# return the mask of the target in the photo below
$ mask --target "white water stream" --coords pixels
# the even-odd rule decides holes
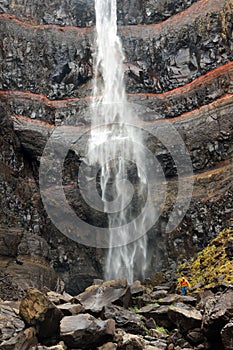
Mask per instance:
[[[92,119],[92,127],[89,148],[91,156],[90,162],[101,167],[100,176],[101,194],[103,203],[103,211],[108,214],[108,222],[110,239],[106,257],[105,270],[105,279],[116,279],[124,277],[131,283],[138,278],[143,278],[147,265],[147,239],[145,233],[141,238],[137,239],[144,230],[144,225],[149,213],[145,214],[139,222],[134,219],[145,205],[146,173],[137,165],[142,163],[144,155],[140,147],[142,143],[142,136],[139,129],[132,127],[133,115],[125,93],[123,62],[124,58],[121,41],[117,34],[117,15],[116,0],[95,0],[96,20],[96,49],[95,78],[93,90]],[[133,185],[129,183],[128,178],[129,171],[131,181]]]

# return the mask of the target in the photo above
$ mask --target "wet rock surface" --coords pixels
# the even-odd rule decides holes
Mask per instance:
[[[126,280],[122,278],[122,280],[104,282],[100,285],[94,285],[89,287],[81,294],[77,298],[78,302],[84,307],[86,311],[89,311],[93,313],[100,313],[105,306],[113,303],[123,306],[127,308],[130,304],[131,298],[131,292]]]
[[[125,65],[127,90],[131,93],[141,92],[160,93],[185,84],[205,73],[232,60],[232,53],[230,47],[232,41],[230,24],[232,20],[232,15],[230,5],[230,0],[219,1],[209,0],[207,4],[203,1],[195,2],[184,15],[164,22],[163,26],[137,26],[123,27],[120,31],[125,51],[126,59]],[[73,96],[78,97],[90,95],[91,87],[88,83],[93,76],[93,30],[73,27],[55,28],[37,26],[34,31],[29,23],[25,26],[13,19],[10,21],[7,16],[1,16],[0,23],[4,34],[3,47],[3,56],[8,58],[2,64],[2,89],[9,90],[14,89],[41,93],[51,99],[65,98]],[[40,55],[36,61],[32,58],[37,56],[37,51]],[[37,36],[40,40],[34,40]],[[24,61],[24,51],[26,56]]]

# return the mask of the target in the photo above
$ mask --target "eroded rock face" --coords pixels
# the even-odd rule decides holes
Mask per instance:
[[[0,198],[1,202],[0,215],[1,228],[0,232],[1,262],[0,272],[9,279],[8,268],[18,284],[26,274],[23,289],[32,285],[39,288],[44,284],[53,290],[58,282],[53,267],[65,282],[67,291],[75,295],[91,284],[93,279],[103,276],[104,251],[80,246],[61,234],[49,221],[40,199],[38,183],[39,160],[46,143],[57,125],[76,125],[78,138],[90,124],[89,104],[92,86],[94,44],[94,0],[84,1],[76,0],[59,2],[55,0],[39,5],[33,2],[3,0],[0,5],[0,24],[2,36],[0,57],[1,61],[0,98],[2,105],[0,111]],[[165,231],[177,189],[173,181],[176,175],[174,163],[166,148],[158,140],[148,137],[146,146],[158,157],[168,181],[168,204],[159,220],[149,233],[149,252],[148,257],[151,261],[147,274],[169,267],[174,268],[177,261],[192,256],[206,245],[230,220],[232,170],[231,166],[232,118],[233,67],[232,62],[232,7],[231,0],[191,0],[175,1],[167,0],[123,1],[119,0],[118,8],[119,33],[123,40],[125,55],[125,74],[127,89],[135,114],[148,132],[156,130],[168,119],[181,135],[192,159],[195,183],[192,203],[184,219],[178,228],[169,234]],[[82,219],[99,226],[106,224],[106,219],[95,212],[90,220],[90,211],[76,194],[77,190],[76,178],[86,140],[82,140],[81,145],[70,151],[65,163],[64,182],[67,186],[65,190],[69,202]],[[36,248],[21,242],[21,232],[31,233],[27,236],[31,243],[31,234],[38,235],[48,243],[38,240],[49,252],[49,256],[35,253]],[[56,167],[53,163],[48,172],[51,177]],[[11,245],[6,244],[3,239],[4,235],[10,239]],[[39,275],[44,277],[40,283]],[[34,283],[28,283],[33,277]]]
[[[46,3],[43,7],[35,4],[28,4],[23,1],[18,1],[16,5],[13,1],[3,0],[1,6],[0,13],[7,13],[9,12],[23,19],[27,18],[28,22],[32,19],[38,23],[50,24],[54,24],[63,26],[68,25],[82,27],[86,27],[93,26],[95,22],[94,0],[89,0],[85,1],[79,0],[65,1],[61,4],[58,0],[52,1],[49,7]],[[187,8],[197,0],[188,0],[178,1],[175,3],[171,0],[160,0],[155,2],[150,0],[140,1],[133,1],[117,0],[118,14],[118,24],[124,24],[155,23],[164,20],[177,13]],[[25,11],[26,15],[22,15],[23,10]]]

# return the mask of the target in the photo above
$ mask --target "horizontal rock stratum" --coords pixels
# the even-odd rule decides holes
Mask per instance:
[[[194,255],[201,249],[230,222],[232,201],[232,142],[233,74],[232,36],[233,0],[188,0],[128,1],[120,0],[118,4],[118,31],[122,39],[125,55],[124,68],[128,98],[138,119],[135,125],[145,130],[147,146],[158,158],[166,176],[167,196],[161,217],[148,234],[151,261],[148,276],[156,270],[173,267],[177,262]],[[33,272],[35,276],[32,286],[40,288],[43,282],[48,286],[62,288],[63,280],[69,292],[75,294],[82,291],[94,278],[102,277],[104,252],[76,244],[60,233],[51,223],[42,205],[38,182],[38,174],[41,154],[47,141],[57,128],[66,127],[69,132],[76,132],[78,141],[70,150],[65,161],[64,180],[64,190],[71,206],[83,219],[94,225],[104,226],[107,219],[85,205],[78,192],[77,175],[87,141],[90,122],[90,103],[92,99],[92,89],[94,46],[94,0],[85,1],[76,0],[59,2],[55,0],[39,5],[30,0],[10,0],[1,2],[0,9],[1,47],[0,54],[0,99],[1,103],[0,134],[0,226],[1,232],[0,273],[7,285],[11,286],[11,296],[22,293],[16,285],[27,267],[32,266],[25,283],[28,288]],[[179,227],[169,234],[164,233],[177,193],[176,168],[166,147],[150,134],[170,124],[179,132],[190,155],[194,173],[193,197],[188,211]],[[48,255],[38,249],[39,244],[48,248]],[[10,246],[2,239],[4,235],[14,243]],[[57,188],[48,189],[48,195],[56,194]],[[48,176],[54,175],[54,169],[48,168]],[[1,288],[1,296],[5,298],[5,289]],[[183,178],[184,186],[189,178]],[[39,277],[43,270],[43,281]]]

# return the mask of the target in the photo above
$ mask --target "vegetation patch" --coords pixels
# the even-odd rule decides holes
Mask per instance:
[[[179,277],[185,272],[189,277],[189,281],[193,290],[198,291],[204,289],[208,289],[221,284],[233,284],[233,268],[232,270],[233,262],[233,228],[226,228],[213,240],[210,243],[204,250],[199,253],[196,259],[192,259],[190,262],[186,262],[178,267],[178,271]]]

